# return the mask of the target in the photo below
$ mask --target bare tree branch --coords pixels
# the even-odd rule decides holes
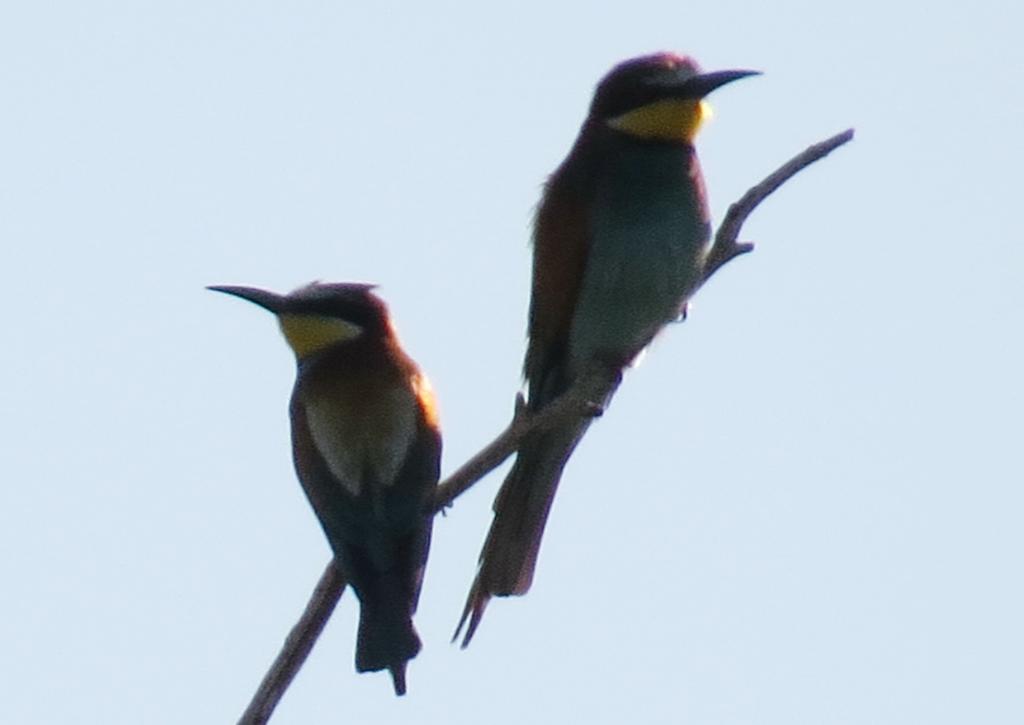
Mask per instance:
[[[715,236],[714,242],[706,260],[704,278],[705,282],[726,263],[735,257],[753,250],[754,244],[737,242],[742,226],[752,211],[766,198],[797,173],[813,163],[823,158],[834,150],[852,140],[855,130],[851,128],[809,147],[780,167],[758,184],[747,191],[741,199],[731,205]]]
[[[301,617],[289,634],[282,649],[261,682],[249,705],[239,720],[239,725],[262,725],[268,722],[281,698],[304,663],[343,593],[346,585],[344,578],[332,560],[325,569],[309,600]]]
[[[431,509],[434,514],[443,510],[516,451],[524,438],[533,431],[551,427],[575,417],[601,415],[601,403],[619,382],[605,370],[594,370],[577,381],[570,390],[537,412],[528,412],[519,394],[511,423],[489,444],[438,485]],[[277,704],[301,667],[334,609],[346,585],[345,580],[331,561],[327,566],[301,618],[292,630],[241,719],[238,725],[261,725],[269,720]],[[717,232],[705,262],[704,282],[729,261],[752,250],[754,244],[736,241],[746,219],[761,202],[797,173],[853,138],[853,128],[809,147],[776,170],[731,206]]]

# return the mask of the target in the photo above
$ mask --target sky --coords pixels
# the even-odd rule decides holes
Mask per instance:
[[[502,475],[488,476],[439,519],[416,623],[426,646],[409,667],[409,695],[395,699],[386,674],[354,674],[355,599],[348,592],[272,722],[477,723],[1017,723],[1024,721],[1021,553],[1024,260],[1018,221],[1024,118],[1022,12],[1013,2],[800,2],[462,3],[76,2],[6,3],[0,14],[0,292],[7,335],[0,363],[0,694],[7,723],[220,723],[236,721],[304,604],[330,554],[291,470],[286,407],[295,365],[269,314],[203,289],[206,284],[248,284],[284,292],[314,279],[379,282],[407,349],[434,381],[445,431],[444,472],[450,472],[506,425],[520,381],[529,281],[531,215],[543,182],[572,144],[596,82],[616,61],[660,49],[691,53],[706,69],[751,68],[765,72],[714,93],[715,116],[697,141],[716,220],[750,186],[807,145],[852,126],[857,139],[788,183],[753,214],[742,232],[757,250],[728,264],[696,297],[689,317],[657,340],[570,461],[550,521],[530,595],[493,602],[469,650],[450,645]]]

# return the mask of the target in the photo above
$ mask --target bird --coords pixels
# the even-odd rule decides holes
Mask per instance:
[[[358,672],[389,670],[397,696],[406,693],[406,665],[422,648],[412,621],[419,597],[430,544],[433,517],[432,500],[439,475],[442,442],[435,399],[427,377],[401,347],[387,307],[369,284],[314,282],[285,295],[250,287],[218,285],[207,288],[247,300],[273,313],[297,361],[297,374],[289,406],[294,466],[303,489],[331,546],[336,566],[361,603],[354,664]]]
[[[605,372],[611,389],[596,407],[603,410],[621,381],[621,374],[667,324],[685,316],[689,298],[702,283],[711,230],[703,178],[694,147],[694,139],[710,112],[704,96],[723,85],[759,73],[745,69],[704,73],[691,57],[664,52],[632,58],[615,66],[598,83],[585,121],[568,155],[547,180],[534,218],[532,279],[524,373],[527,386],[527,411],[538,411],[565,392],[580,378],[594,370]],[[479,558],[478,568],[453,640],[467,624],[461,647],[469,645],[491,598],[525,594],[531,588],[543,532],[563,469],[593,418],[583,417],[528,435],[520,445],[514,464],[496,495],[493,520]]]

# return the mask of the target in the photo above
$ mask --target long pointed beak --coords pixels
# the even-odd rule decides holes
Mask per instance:
[[[723,70],[692,76],[682,81],[671,95],[678,98],[693,99],[702,98],[721,86],[739,79],[751,76],[760,75],[760,71],[746,70]]]
[[[240,286],[224,286],[216,285],[207,287],[208,290],[224,293],[247,300],[275,314],[282,312],[285,305],[285,297],[262,289]]]

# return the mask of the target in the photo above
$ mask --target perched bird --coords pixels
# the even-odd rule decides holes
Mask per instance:
[[[401,348],[384,302],[372,293],[373,285],[313,283],[284,296],[258,289],[234,286],[213,286],[209,289],[243,298],[275,313],[285,338],[296,355],[298,369],[290,406],[293,458],[298,477],[334,552],[335,562],[361,602],[356,649],[356,671],[390,670],[397,695],[406,693],[405,666],[422,648],[411,619],[416,609],[429,548],[433,516],[429,508],[439,475],[441,440],[433,395],[426,377]]]
[[[702,73],[692,59],[667,52],[628,60],[615,67],[599,82],[587,117],[571,151],[546,184],[535,219],[532,288],[524,371],[528,386],[528,409],[537,411],[563,393],[590,368],[603,368],[617,384],[621,373],[666,324],[684,315],[687,301],[701,284],[711,231],[702,175],[692,142],[710,110],[703,98],[717,87],[756,72],[736,70]],[[523,595],[530,588],[545,524],[563,468],[591,421],[582,418],[529,436],[522,444],[514,464],[494,502],[494,517],[456,635],[468,624],[462,646],[469,644],[491,596]]]

